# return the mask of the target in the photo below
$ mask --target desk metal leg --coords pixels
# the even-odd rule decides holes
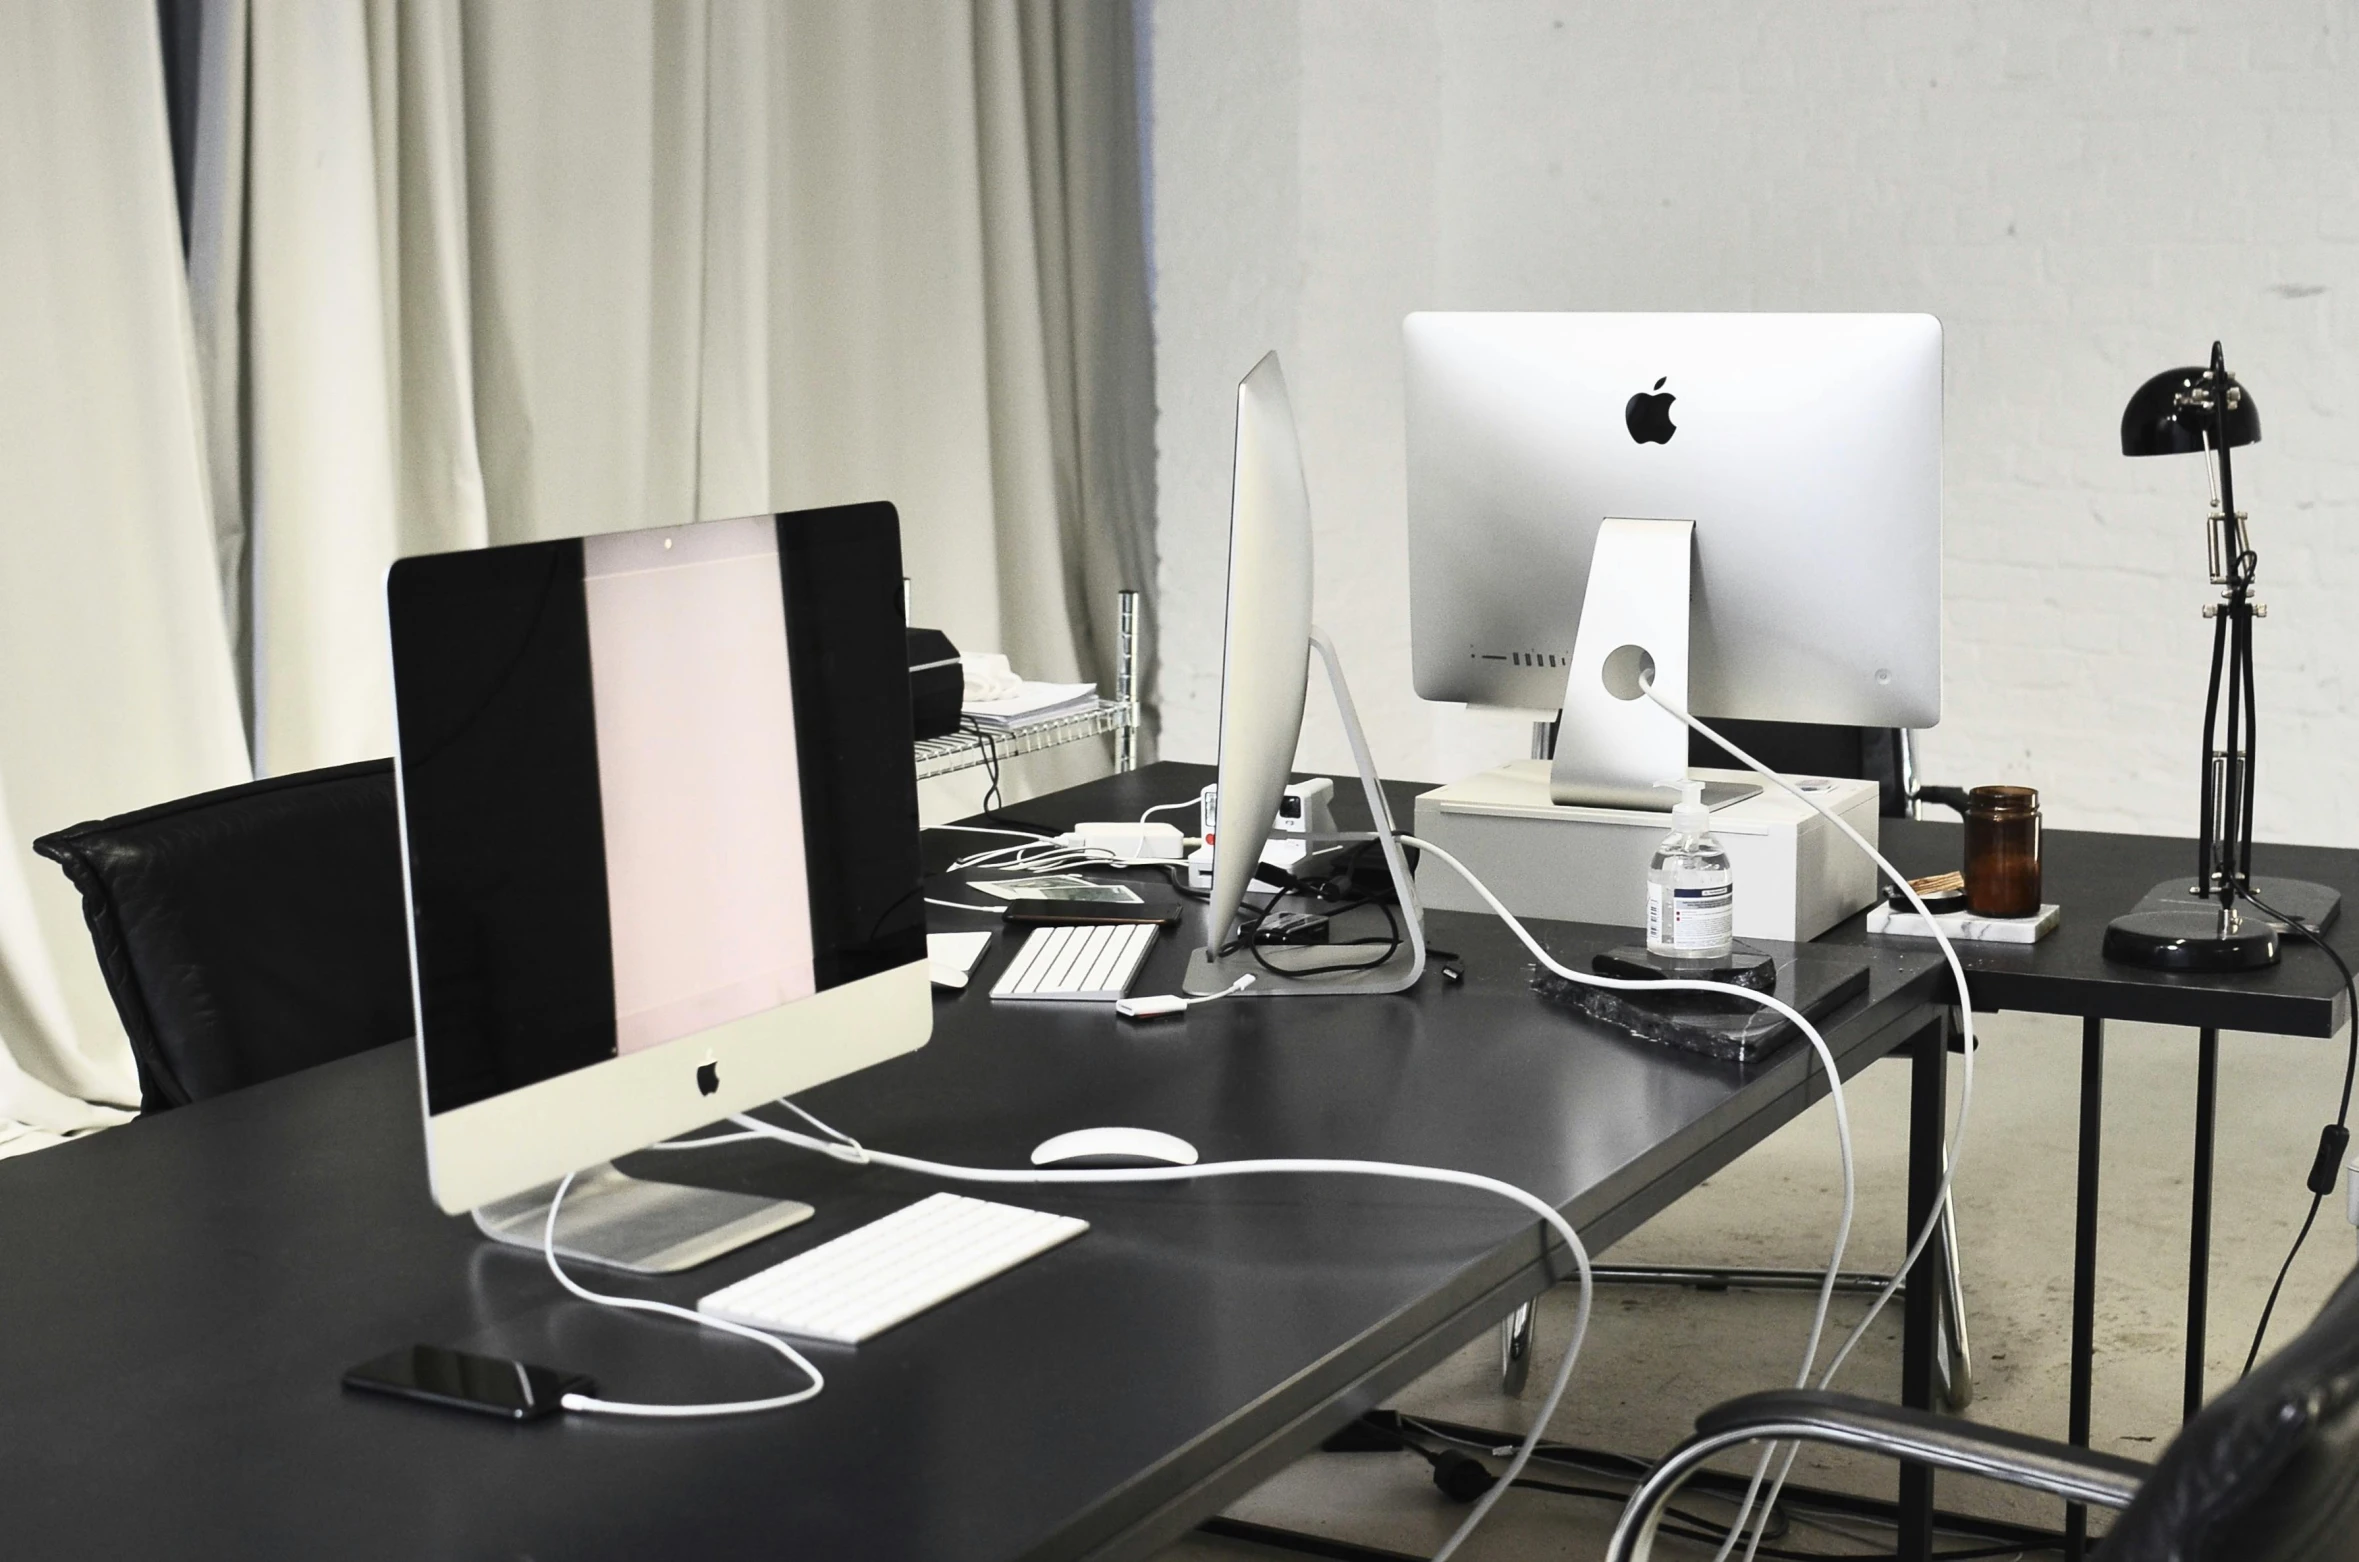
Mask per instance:
[[[1908,1240],[1912,1238],[1936,1212],[1943,1169],[1943,1144],[1946,1121],[1946,1063],[1950,1021],[1944,1016],[1912,1042],[1908,1210]],[[1928,1242],[1908,1275],[1909,1301],[1903,1318],[1902,1403],[1913,1408],[1932,1409],[1942,1260],[1936,1244]],[[1900,1467],[1898,1556],[1911,1562],[1930,1557],[1933,1538],[1934,1479],[1931,1467],[1906,1461]]]
[[[1499,1338],[1501,1365],[1500,1393],[1510,1397],[1521,1395],[1528,1382],[1535,1333],[1536,1303],[1528,1302],[1517,1307],[1500,1325]]]
[[[2184,1418],[2193,1419],[2204,1399],[2209,1267],[2219,1051],[2217,1029],[2199,1030],[2199,1047],[2187,1313],[2187,1353],[2185,1367]]]
[[[2102,1019],[2088,1018],[2084,1020],[2081,1061],[2078,1166],[2069,1374],[2068,1440],[2077,1447],[2089,1446],[2093,1367],[2093,1324],[2099,1206],[2104,1026]],[[2065,1562],[2083,1562],[2087,1545],[2087,1510],[2083,1504],[2068,1504],[2065,1512]]]

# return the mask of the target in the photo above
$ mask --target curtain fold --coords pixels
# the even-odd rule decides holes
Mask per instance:
[[[380,235],[388,202],[381,202],[372,56],[383,35],[363,6],[264,4],[249,8],[244,337],[254,768],[264,775],[391,753],[390,679],[382,625],[381,580],[398,542],[391,389],[395,342],[386,335],[388,284]]]
[[[0,1041],[0,1139],[12,1119],[58,1133],[120,1119],[87,1103],[136,1103],[136,1077],[72,892],[60,872],[29,852],[31,837],[78,821],[245,779],[248,773],[209,509],[207,446],[196,414],[202,377],[184,277],[155,5],[139,0],[0,5],[0,345],[0,517],[6,548],[0,583]]]
[[[387,294],[395,449],[399,464],[398,533],[403,551],[440,551],[485,545],[490,539],[486,495],[476,435],[475,376],[462,24],[459,0],[413,0],[401,7],[393,40],[381,49],[396,61],[390,90],[376,89],[396,104],[393,143],[401,151],[390,174],[380,173],[380,189],[395,192],[391,241],[380,245],[398,282]],[[381,13],[394,14],[386,0],[377,0]]]
[[[1052,0],[977,0],[971,7],[779,5],[753,0],[581,0],[562,11],[433,0],[297,7],[208,0],[191,233],[226,607],[243,638],[257,768],[269,774],[385,752],[391,723],[373,599],[394,555],[887,496],[901,509],[916,615],[972,649],[1003,649],[1032,676],[1114,678],[1114,592],[1152,579],[1152,397],[1129,8]]]
[[[1011,527],[1002,536],[1024,554],[1009,561],[1041,599],[1053,590],[1073,631],[1079,672],[1111,690],[1117,659],[1114,593],[1154,577],[1153,357],[1139,160],[1134,21],[1130,6],[1052,0],[977,0],[977,69],[983,81],[985,211],[998,223],[987,257],[994,282],[993,415],[1009,425],[1000,468],[1047,490],[1010,496],[1009,503],[1048,522],[1037,535]],[[1141,586],[1142,683],[1153,688],[1156,614]]]

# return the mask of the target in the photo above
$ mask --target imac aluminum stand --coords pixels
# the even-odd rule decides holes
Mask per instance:
[[[1683,709],[1688,703],[1693,521],[1605,519],[1596,537],[1552,761],[1550,791],[1554,804],[1668,812],[1677,798],[1663,783],[1687,776],[1688,729],[1646,700],[1639,678],[1650,674],[1655,687]],[[1718,807],[1758,794],[1760,786],[1712,782],[1705,789],[1706,806]]]
[[[1402,935],[1401,947],[1379,965],[1366,965],[1368,946],[1339,945],[1265,948],[1266,966],[1245,948],[1224,955],[1213,947],[1192,953],[1181,987],[1190,995],[1207,995],[1229,989],[1240,976],[1251,974],[1255,981],[1238,996],[1399,993],[1414,987],[1424,974],[1425,948],[1421,906],[1336,651],[1324,632],[1313,626],[1309,640],[1325,666],[1394,889]],[[1321,968],[1321,962],[1349,963],[1350,969]],[[1271,972],[1269,965],[1283,966],[1284,974]],[[1228,930],[1215,929],[1211,936],[1221,938]]]
[[[814,1212],[809,1204],[639,1179],[604,1163],[576,1175],[559,1212],[554,1247],[560,1256],[643,1274],[677,1273],[809,1219]],[[553,1183],[475,1208],[473,1219],[484,1235],[509,1245],[541,1251]]]

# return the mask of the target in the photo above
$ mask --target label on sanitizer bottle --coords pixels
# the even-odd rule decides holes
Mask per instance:
[[[1659,953],[1713,955],[1724,952],[1733,938],[1733,876],[1727,869],[1689,870],[1668,871],[1650,879],[1648,887],[1646,934],[1649,947]]]

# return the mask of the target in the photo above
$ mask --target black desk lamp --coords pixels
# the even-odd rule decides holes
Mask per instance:
[[[2225,368],[2222,347],[2214,342],[2209,366],[2172,369],[2147,380],[2133,395],[2123,415],[2120,441],[2127,457],[2212,452],[2214,493],[2208,533],[2212,582],[2221,588],[2221,600],[2202,609],[2215,628],[2206,705],[2197,870],[2192,882],[2175,878],[2155,887],[2134,910],[2109,924],[2102,947],[2106,959],[2153,968],[2216,971],[2262,967],[2278,960],[2278,937],[2292,918],[2321,930],[2339,913],[2339,891],[2304,881],[2250,876],[2256,736],[2252,620],[2267,611],[2250,596],[2257,563],[2242,513],[2235,509],[2230,451],[2261,439],[2257,410],[2251,396]]]

